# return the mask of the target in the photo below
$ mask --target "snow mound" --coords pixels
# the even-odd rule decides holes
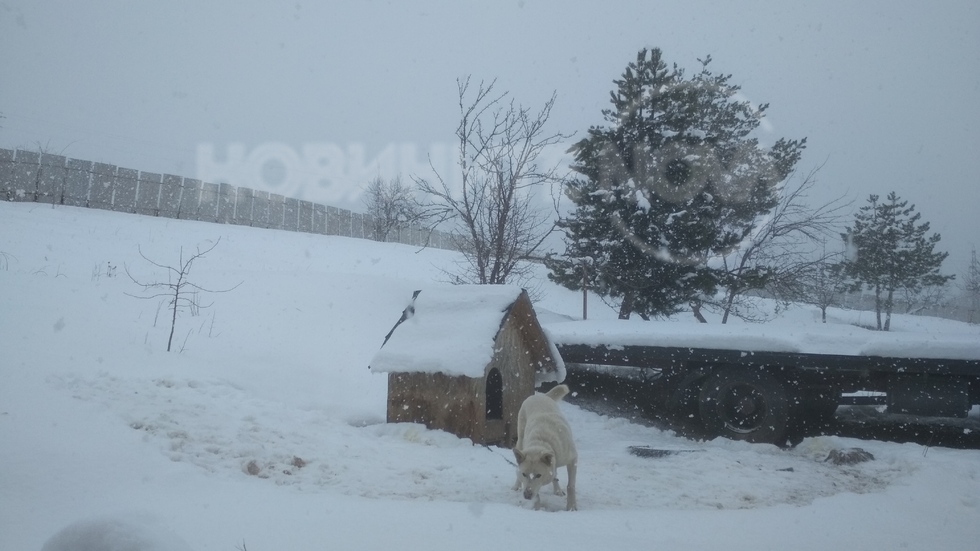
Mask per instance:
[[[191,547],[168,529],[146,519],[134,518],[111,517],[105,518],[83,520],[72,524],[59,531],[44,544],[41,551],[191,551]]]

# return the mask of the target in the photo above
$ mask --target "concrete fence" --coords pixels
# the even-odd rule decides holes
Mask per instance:
[[[143,215],[241,225],[327,235],[374,239],[374,220],[370,215],[227,184],[216,184],[174,175],[145,172],[104,163],[80,160],[52,154],[0,148],[0,199],[18,202],[34,202],[93,208]],[[411,245],[453,249],[449,234],[416,227],[400,229],[390,241]]]

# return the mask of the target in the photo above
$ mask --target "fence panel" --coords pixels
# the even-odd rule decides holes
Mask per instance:
[[[41,202],[181,219],[186,219],[368,239],[375,238],[374,218],[369,215],[249,188],[239,188],[226,183],[215,184],[169,174],[143,172],[106,163],[88,161],[29,151],[0,149],[0,200]],[[416,227],[399,229],[389,240],[414,245],[451,248],[450,236]]]
[[[63,196],[61,203],[68,206],[84,207],[88,207],[90,189],[92,182],[92,162],[70,158],[66,160],[66,177]]]
[[[36,201],[45,203],[60,204],[62,200],[66,177],[66,171],[65,166],[66,160],[65,156],[42,153],[40,157],[39,165],[39,171],[37,179],[37,194]]]
[[[172,218],[182,218],[181,214],[182,208],[182,193],[184,182],[182,177],[170,174],[163,174],[162,179],[158,204],[160,216]]]
[[[13,188],[14,160],[14,150],[0,149],[0,199],[9,201],[13,200]]]
[[[113,184],[113,197],[112,210],[130,213],[135,213],[136,205],[138,174],[138,170],[118,167]]]
[[[162,175],[156,173],[140,172],[138,178],[137,192],[135,203],[135,212],[138,214],[156,216],[160,213],[159,203],[161,192]]]
[[[32,202],[36,199],[37,185],[37,179],[39,168],[40,153],[18,150],[15,157],[12,190],[13,188],[12,199],[15,201]]]
[[[92,175],[88,206],[92,208],[111,210],[113,201],[113,181],[115,176],[116,166],[104,163],[96,162],[92,164]]]

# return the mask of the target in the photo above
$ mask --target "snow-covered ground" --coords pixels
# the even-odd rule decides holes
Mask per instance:
[[[535,511],[514,491],[510,451],[484,447],[417,425],[384,423],[386,379],[366,367],[415,290],[444,280],[458,258],[455,253],[359,240],[136,216],[93,210],[0,202],[0,550],[66,550],[101,541],[115,542],[115,549],[199,550],[426,549],[815,549],[918,549],[975,550],[980,544],[980,452],[830,437],[808,438],[793,450],[720,440],[699,442],[563,404],[579,446],[578,512],[563,512],[564,500],[544,491],[545,511]],[[165,352],[170,323],[161,299],[149,299],[124,271],[143,281],[167,281],[166,273],[140,256],[167,266],[220,238],[216,248],[193,265],[189,280],[205,288],[232,292],[198,294],[199,301],[212,307],[177,317],[173,352]],[[577,316],[581,295],[548,284],[542,276],[535,307],[542,313]],[[824,461],[831,449],[862,447],[876,460],[845,467]],[[629,455],[631,444],[690,451],[655,459]],[[941,322],[899,317],[895,329],[925,323],[941,335]],[[589,318],[615,317],[592,301]],[[143,547],[121,545],[138,539]]]

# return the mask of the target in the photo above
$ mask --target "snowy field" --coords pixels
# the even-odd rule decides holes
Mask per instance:
[[[104,540],[118,544],[110,549],[249,551],[337,549],[613,549],[758,550],[911,549],[974,550],[980,546],[980,452],[830,437],[809,438],[793,449],[720,440],[700,442],[562,404],[579,446],[578,512],[563,512],[564,500],[543,491],[545,511],[535,511],[510,487],[514,477],[510,450],[483,447],[418,425],[384,423],[386,379],[366,367],[414,291],[444,280],[458,258],[455,253],[359,240],[135,216],[94,210],[0,202],[0,551],[67,550]],[[198,295],[206,308],[177,317],[173,352],[165,352],[170,323],[161,299],[148,299],[124,271],[143,281],[167,281],[166,273],[140,256],[168,266],[221,238],[216,248],[193,265],[189,280],[207,289],[233,291]],[[535,307],[544,320],[579,314],[581,295],[548,284],[542,271]],[[893,322],[897,330],[980,335],[975,328],[899,316]],[[876,460],[849,467],[824,461],[831,449],[853,447],[869,450]],[[656,459],[634,457],[626,451],[631,444],[690,451]],[[589,318],[615,318],[594,299]],[[816,312],[798,310],[794,319],[816,319]],[[835,312],[835,320],[861,315],[872,315]]]

